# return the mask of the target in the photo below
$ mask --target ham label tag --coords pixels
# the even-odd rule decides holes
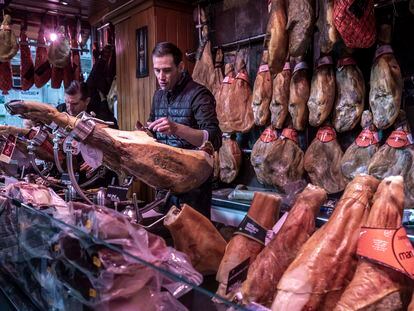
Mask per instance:
[[[265,143],[273,142],[273,141],[277,140],[277,132],[274,130],[270,128],[266,128],[263,132],[260,137],[260,140]]]
[[[324,126],[319,129],[316,136],[318,140],[324,143],[326,143],[332,141],[336,139],[336,133],[332,127]]]
[[[357,254],[369,260],[372,260],[382,265],[390,267],[409,276],[412,279],[414,279],[414,249],[403,226],[397,229],[370,228],[362,227],[358,243]]]
[[[333,63],[332,57],[330,56],[325,56],[323,57],[318,60],[316,68],[318,68],[325,65],[332,65]]]
[[[287,128],[283,129],[280,139],[281,137],[282,141],[284,139],[289,139],[297,143],[298,143],[298,134],[296,130],[294,129],[288,128]]]
[[[397,148],[402,148],[410,145],[414,142],[413,141],[411,133],[409,133],[403,130],[396,130],[391,133],[386,142],[390,147]]]
[[[259,65],[258,73],[267,72],[269,71],[269,67],[268,64],[264,64],[260,66]]]
[[[233,234],[237,235],[238,234],[243,235],[254,240],[259,243],[263,245],[265,245],[265,241],[267,233],[267,230],[265,229],[257,223],[251,218],[247,215],[246,215],[242,222],[239,225],[235,233]]]
[[[383,45],[379,47],[378,47],[375,53],[375,55],[374,60],[375,60],[379,57],[384,54],[393,54],[393,50],[391,46],[389,45]]]
[[[223,79],[222,83],[225,84],[232,84],[234,80],[234,78],[227,76]]]
[[[291,70],[291,67],[290,62],[286,62],[283,68],[283,70]]]
[[[250,83],[249,78],[246,73],[242,72],[240,72],[236,75],[235,79],[239,79],[243,80],[248,83]]]
[[[337,67],[340,72],[342,70],[344,66],[351,65],[356,65],[356,61],[351,57],[345,57],[347,58],[343,58],[339,60],[338,59]]]
[[[357,146],[362,147],[368,147],[368,146],[377,144],[379,141],[378,134],[379,133],[375,131],[371,131],[370,129],[364,129],[359,135],[356,140],[356,142]]]
[[[226,291],[226,295],[230,292],[234,292],[239,288],[241,287],[242,283],[246,280],[249,266],[250,266],[250,257],[249,257],[234,268],[231,270],[229,272]]]
[[[7,163],[10,163],[11,160],[16,146],[17,137],[13,135],[9,135],[2,150],[0,157],[0,161]]]

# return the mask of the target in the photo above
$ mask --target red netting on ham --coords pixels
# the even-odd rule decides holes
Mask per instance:
[[[354,48],[368,48],[375,42],[376,32],[374,9],[374,0],[335,0],[334,5],[334,25],[342,37],[347,47]]]

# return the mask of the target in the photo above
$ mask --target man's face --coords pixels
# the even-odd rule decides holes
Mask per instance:
[[[182,61],[178,66],[174,64],[173,55],[165,55],[167,56],[158,57],[154,56],[153,58],[154,72],[155,74],[161,89],[164,90],[171,90],[176,84],[180,78],[180,73],[182,72],[184,65]]]
[[[65,98],[66,108],[67,112],[72,116],[76,116],[80,113],[86,110],[87,106],[89,102],[90,98],[88,98],[84,100],[81,99],[81,93],[79,92],[78,94],[72,95],[65,94]]]

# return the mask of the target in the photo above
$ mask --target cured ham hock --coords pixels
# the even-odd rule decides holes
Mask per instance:
[[[302,310],[332,310],[332,300],[335,305],[341,293],[353,276],[356,266],[355,254],[361,226],[365,223],[368,216],[370,203],[379,183],[377,179],[371,176],[363,176],[359,175],[348,185],[329,220],[325,225],[313,234],[300,250],[297,256],[283,275],[277,287],[278,291],[271,310],[287,310],[291,311]]]
[[[226,242],[211,222],[204,216],[192,208],[188,205],[184,204],[181,209],[174,206],[170,210],[164,220],[164,224],[171,233],[174,243],[174,247],[178,250],[183,252],[188,255],[194,268],[202,274],[216,273],[218,269],[226,248]]]
[[[310,184],[298,195],[293,206],[280,230],[276,235],[257,257],[248,270],[247,278],[242,287],[242,293],[243,299],[246,303],[255,302],[270,306],[276,292],[278,282],[289,265],[294,259],[302,246],[315,231],[315,219],[320,207],[325,201],[327,197],[325,192],[322,188]]]
[[[203,151],[186,150],[169,146],[157,142],[143,131],[119,131],[98,123],[84,141],[84,143],[104,152],[103,164],[116,172],[123,171],[153,187],[161,189],[168,189],[175,193],[186,192],[199,186],[212,174],[213,158]],[[55,122],[59,126],[73,129],[79,123],[79,119],[60,112],[50,105],[37,102],[26,102],[20,101],[8,103],[7,107],[12,114],[20,115],[26,118],[47,123]]]
[[[254,261],[256,257],[261,251],[263,249],[264,245],[257,240],[240,233],[241,234],[235,234],[227,245],[225,253],[216,276],[216,280],[220,283],[217,292],[218,295],[226,298],[231,299],[235,293],[232,291],[226,291],[229,272],[244,261],[250,258],[250,262]],[[267,230],[271,229],[278,218],[281,202],[281,198],[278,196],[256,192],[254,195],[252,203],[247,214],[247,216],[263,228]]]
[[[365,310],[403,310],[403,302],[400,295],[404,292],[405,282],[404,276],[399,272],[387,267],[374,263],[362,258],[360,259],[353,279],[344,292],[334,311]],[[370,228],[396,229],[402,225],[402,217],[404,205],[404,189],[403,178],[400,176],[391,176],[383,180],[379,186],[374,198],[374,202],[372,207],[365,227]]]

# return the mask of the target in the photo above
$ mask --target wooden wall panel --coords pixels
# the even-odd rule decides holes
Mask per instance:
[[[140,11],[124,18],[120,22],[115,25],[117,72],[118,102],[118,122],[121,130],[133,130],[137,120],[145,125],[149,115],[152,102],[152,98],[157,86],[155,76],[152,69],[152,65],[151,52],[156,43],[162,41],[170,41],[178,45],[183,52],[196,50],[196,46],[194,38],[195,27],[192,21],[192,16],[190,12],[183,12],[170,8],[153,6],[147,7]],[[144,26],[148,26],[149,67],[149,76],[142,78],[136,78],[136,29]],[[137,193],[140,200],[149,201],[155,196],[153,190],[139,182],[134,184],[133,191]],[[193,65],[185,60],[188,69],[192,71]]]

